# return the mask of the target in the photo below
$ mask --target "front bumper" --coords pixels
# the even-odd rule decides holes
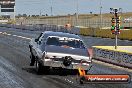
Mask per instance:
[[[77,63],[80,61],[73,61],[69,66],[65,66],[63,63],[63,61],[57,61],[50,59],[45,59],[44,64],[44,66],[56,67],[60,67],[68,69],[77,69],[81,67],[82,69],[87,70],[91,67],[92,63],[91,65],[91,61],[87,63]]]

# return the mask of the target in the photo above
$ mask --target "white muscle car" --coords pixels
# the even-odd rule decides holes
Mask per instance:
[[[87,49],[87,48],[80,37],[78,35],[66,33],[59,32],[45,31],[44,33],[43,31],[37,39],[32,39],[30,42],[29,46],[31,54],[31,61],[30,66],[34,66],[34,65],[36,61],[36,69],[38,73],[41,73],[43,71],[47,71],[49,68],[58,67],[69,69],[78,69],[80,67],[86,70],[88,69],[92,61]]]

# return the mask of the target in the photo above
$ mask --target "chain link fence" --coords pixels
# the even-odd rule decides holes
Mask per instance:
[[[38,24],[42,25],[46,24],[51,25],[58,25],[63,26],[67,24],[68,23],[69,23],[73,26],[78,26],[92,28],[90,27],[95,28],[100,28],[104,29],[102,28],[106,29],[111,27],[111,17],[113,16],[109,15],[102,16],[102,19],[101,16],[97,14],[92,14],[94,15],[80,15],[79,14],[78,19],[76,15],[60,16],[56,16],[42,17],[30,18],[32,17],[28,18],[18,18],[16,21],[17,24],[24,25],[32,25],[36,24],[34,25]],[[124,27],[132,27],[132,21],[125,21],[126,18],[123,17],[121,20],[121,26]],[[129,18],[128,16],[127,18]]]

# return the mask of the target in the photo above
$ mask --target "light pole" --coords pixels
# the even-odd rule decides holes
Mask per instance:
[[[42,11],[40,9],[40,16],[42,16]]]
[[[16,23],[16,19],[15,16],[16,12],[15,5],[14,6],[14,13],[13,13],[14,25]]]
[[[52,7],[53,3],[53,0],[50,0],[51,6],[50,8],[51,12],[51,16],[53,16],[53,5]]]
[[[79,16],[78,16],[79,4],[78,0],[76,2],[76,26],[78,26],[78,20]]]
[[[102,0],[100,0],[100,30],[102,27]]]
[[[51,8],[50,6],[51,14],[51,18],[50,19],[51,23],[49,24],[53,24],[53,17],[52,19],[53,13],[53,0],[50,0]]]

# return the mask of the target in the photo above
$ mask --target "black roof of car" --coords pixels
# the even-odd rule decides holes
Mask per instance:
[[[78,35],[68,33],[58,32],[49,31],[44,31],[46,32],[43,32],[45,36],[46,34],[46,37],[51,36],[56,36],[63,37],[74,38],[82,40],[81,39]]]

